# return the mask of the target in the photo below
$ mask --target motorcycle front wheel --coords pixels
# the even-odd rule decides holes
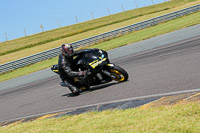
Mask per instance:
[[[110,75],[112,79],[119,82],[123,82],[128,80],[128,76],[129,77],[127,72],[122,68],[118,66],[114,66],[113,68],[109,69]]]

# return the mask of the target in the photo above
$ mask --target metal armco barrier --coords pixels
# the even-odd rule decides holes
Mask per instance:
[[[75,49],[81,46],[84,46],[97,43],[100,42],[114,38],[131,32],[136,31],[152,26],[156,25],[162,22],[168,21],[182,16],[187,15],[192,13],[197,12],[200,10],[200,4],[194,6],[177,11],[167,14],[154,18],[141,22],[131,25],[118,29],[108,32],[98,35],[82,40],[72,43],[71,43]],[[61,47],[59,47],[39,53],[17,60],[0,65],[0,73],[2,73],[16,69],[32,64],[58,56],[58,55],[60,52]]]

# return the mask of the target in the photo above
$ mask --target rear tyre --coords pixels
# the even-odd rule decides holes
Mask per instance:
[[[113,68],[109,70],[111,75],[111,78],[116,81],[121,82],[127,81],[129,76],[127,72],[122,68],[118,66],[114,66]]]

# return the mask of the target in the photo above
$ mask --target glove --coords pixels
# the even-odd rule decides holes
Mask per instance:
[[[91,72],[89,71],[87,71],[87,76],[91,74]]]
[[[81,76],[85,77],[87,74],[87,70],[83,71],[81,71],[79,72],[79,76]]]
[[[79,72],[79,76],[81,76],[85,77],[91,74],[92,73],[86,70],[85,71],[81,71]]]

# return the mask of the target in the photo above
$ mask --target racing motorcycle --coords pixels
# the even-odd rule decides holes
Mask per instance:
[[[97,49],[98,50],[89,49],[87,50],[85,50],[84,54],[80,56],[75,57],[74,62],[75,66],[73,68],[74,71],[87,71],[88,75],[87,73],[86,77],[76,77],[73,79],[77,86],[81,86],[78,88],[81,90],[87,90],[92,86],[103,84],[113,81],[122,82],[127,81],[129,76],[127,72],[122,68],[114,64],[109,61],[107,52]],[[59,74],[58,70],[58,66],[57,64],[53,67],[52,71],[58,74]],[[66,87],[66,85],[64,84],[62,85],[61,83],[62,86]]]

